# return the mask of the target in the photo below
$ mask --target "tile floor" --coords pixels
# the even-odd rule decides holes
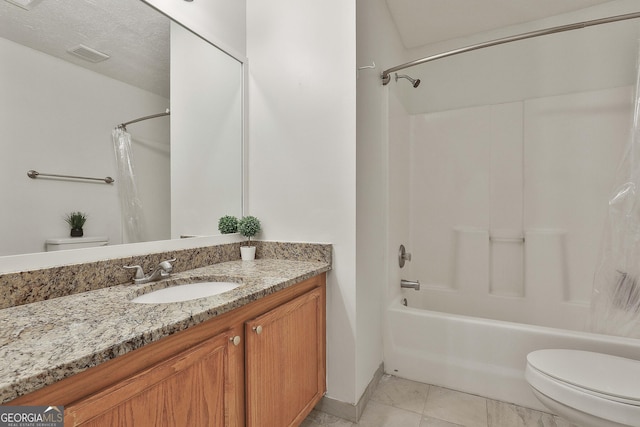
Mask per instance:
[[[431,385],[411,381],[388,375],[384,375],[372,395],[360,420],[357,424],[314,410],[302,424],[301,427],[531,427],[578,427],[550,414],[520,407],[510,404]]]

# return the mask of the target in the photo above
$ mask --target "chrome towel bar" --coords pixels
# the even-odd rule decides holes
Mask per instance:
[[[87,180],[98,181],[102,181],[105,183],[110,184],[114,182],[114,179],[108,176],[104,178],[85,177],[68,175],[52,174],[41,173],[34,170],[30,170],[27,172],[27,176],[33,179],[40,177],[51,177],[72,179]]]

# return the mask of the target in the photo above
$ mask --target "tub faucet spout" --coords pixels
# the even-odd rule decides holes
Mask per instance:
[[[401,288],[409,288],[413,289],[417,291],[420,290],[420,285],[419,281],[411,281],[402,279],[401,282]]]

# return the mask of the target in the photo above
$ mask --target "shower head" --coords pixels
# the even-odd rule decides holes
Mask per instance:
[[[395,79],[397,82],[399,78],[403,78],[409,80],[415,89],[416,88],[420,85],[420,79],[414,79],[407,75],[398,75],[396,72],[395,75]]]

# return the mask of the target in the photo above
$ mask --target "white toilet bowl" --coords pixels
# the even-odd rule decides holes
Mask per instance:
[[[539,401],[554,413],[581,427],[618,427],[629,426],[640,427],[640,361],[602,354],[576,350],[548,349],[531,352],[527,357],[525,376]]]

